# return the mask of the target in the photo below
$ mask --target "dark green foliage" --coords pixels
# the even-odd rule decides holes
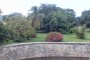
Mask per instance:
[[[83,22],[84,21],[85,22],[88,28],[90,28],[90,10],[86,10],[84,12],[83,10],[81,17]]]
[[[71,27],[72,29],[75,18],[74,14],[72,14],[68,12],[68,13],[63,10],[64,11],[60,10],[60,11],[56,11],[51,13],[48,15],[47,14],[48,18],[47,16],[46,20],[43,21],[44,25],[45,25],[44,28],[49,31],[60,31],[62,33],[70,32],[69,31]],[[72,18],[72,16],[73,16],[73,17]]]
[[[8,29],[0,22],[0,44],[5,42],[9,42],[7,41],[11,39],[10,30]]]
[[[34,26],[36,23],[34,23],[38,21],[36,20],[40,21],[40,30],[46,30],[47,32],[54,31],[60,31],[62,33],[70,32],[68,31],[73,27],[75,19],[75,14],[74,10],[70,9],[65,9],[58,7],[54,4],[40,4],[42,5],[38,7],[34,6],[33,6],[31,10],[33,12],[27,16],[30,17],[28,16],[32,16],[31,18],[33,23],[32,25]],[[42,16],[40,17],[42,17],[40,20],[39,15],[42,14]],[[33,16],[34,18],[32,19]]]

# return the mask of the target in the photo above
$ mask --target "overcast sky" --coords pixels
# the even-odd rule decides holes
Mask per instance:
[[[14,12],[18,12],[24,14],[22,15],[27,15],[29,9],[33,6],[40,6],[41,3],[47,3],[52,4],[56,4],[56,6],[64,8],[67,8],[74,9],[75,13],[76,11],[76,16],[80,16],[82,11],[87,10],[89,10],[90,8],[90,0],[0,0],[0,9],[2,9],[3,13],[3,15],[9,14]]]

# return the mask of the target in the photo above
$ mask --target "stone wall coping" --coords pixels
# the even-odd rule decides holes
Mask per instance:
[[[19,43],[6,45],[0,46],[3,47],[7,46],[5,47],[10,46],[23,45],[28,45],[31,44],[29,45],[36,44],[66,44],[71,45],[71,44],[75,45],[73,44],[78,45],[90,45],[90,42],[31,42],[27,43]]]

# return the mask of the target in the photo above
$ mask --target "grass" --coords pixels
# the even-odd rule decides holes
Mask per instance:
[[[37,33],[37,37],[32,39],[31,42],[44,42],[45,38],[47,34],[48,33]]]
[[[64,34],[64,42],[90,42],[90,33],[86,33],[85,35],[85,39],[77,39],[75,34]]]
[[[85,36],[86,34],[86,38],[84,39],[77,39],[75,34],[64,34],[64,38],[63,42],[90,42],[90,33],[86,33]],[[32,39],[30,42],[44,42],[45,40],[45,38],[47,34],[45,33],[37,33],[37,37]]]
[[[90,32],[89,32],[85,34],[86,36],[86,38],[84,39],[77,39],[75,34],[63,34],[64,37],[63,42],[90,42]],[[45,38],[47,35],[47,33],[37,33],[37,37],[32,39],[33,40],[29,40],[23,41],[23,43],[32,42],[45,42]],[[12,41],[14,40],[10,40],[11,41],[1,44],[3,45],[14,44],[16,43]]]

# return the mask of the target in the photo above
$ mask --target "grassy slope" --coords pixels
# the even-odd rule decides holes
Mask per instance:
[[[67,42],[90,42],[90,33],[86,33],[86,39],[77,39],[75,34],[64,34],[64,40],[62,41]],[[43,33],[37,33],[37,38],[32,39],[31,42],[44,42],[45,38],[47,34]]]
[[[32,39],[31,42],[44,42],[45,38],[47,34],[45,33],[37,33],[37,37]]]

